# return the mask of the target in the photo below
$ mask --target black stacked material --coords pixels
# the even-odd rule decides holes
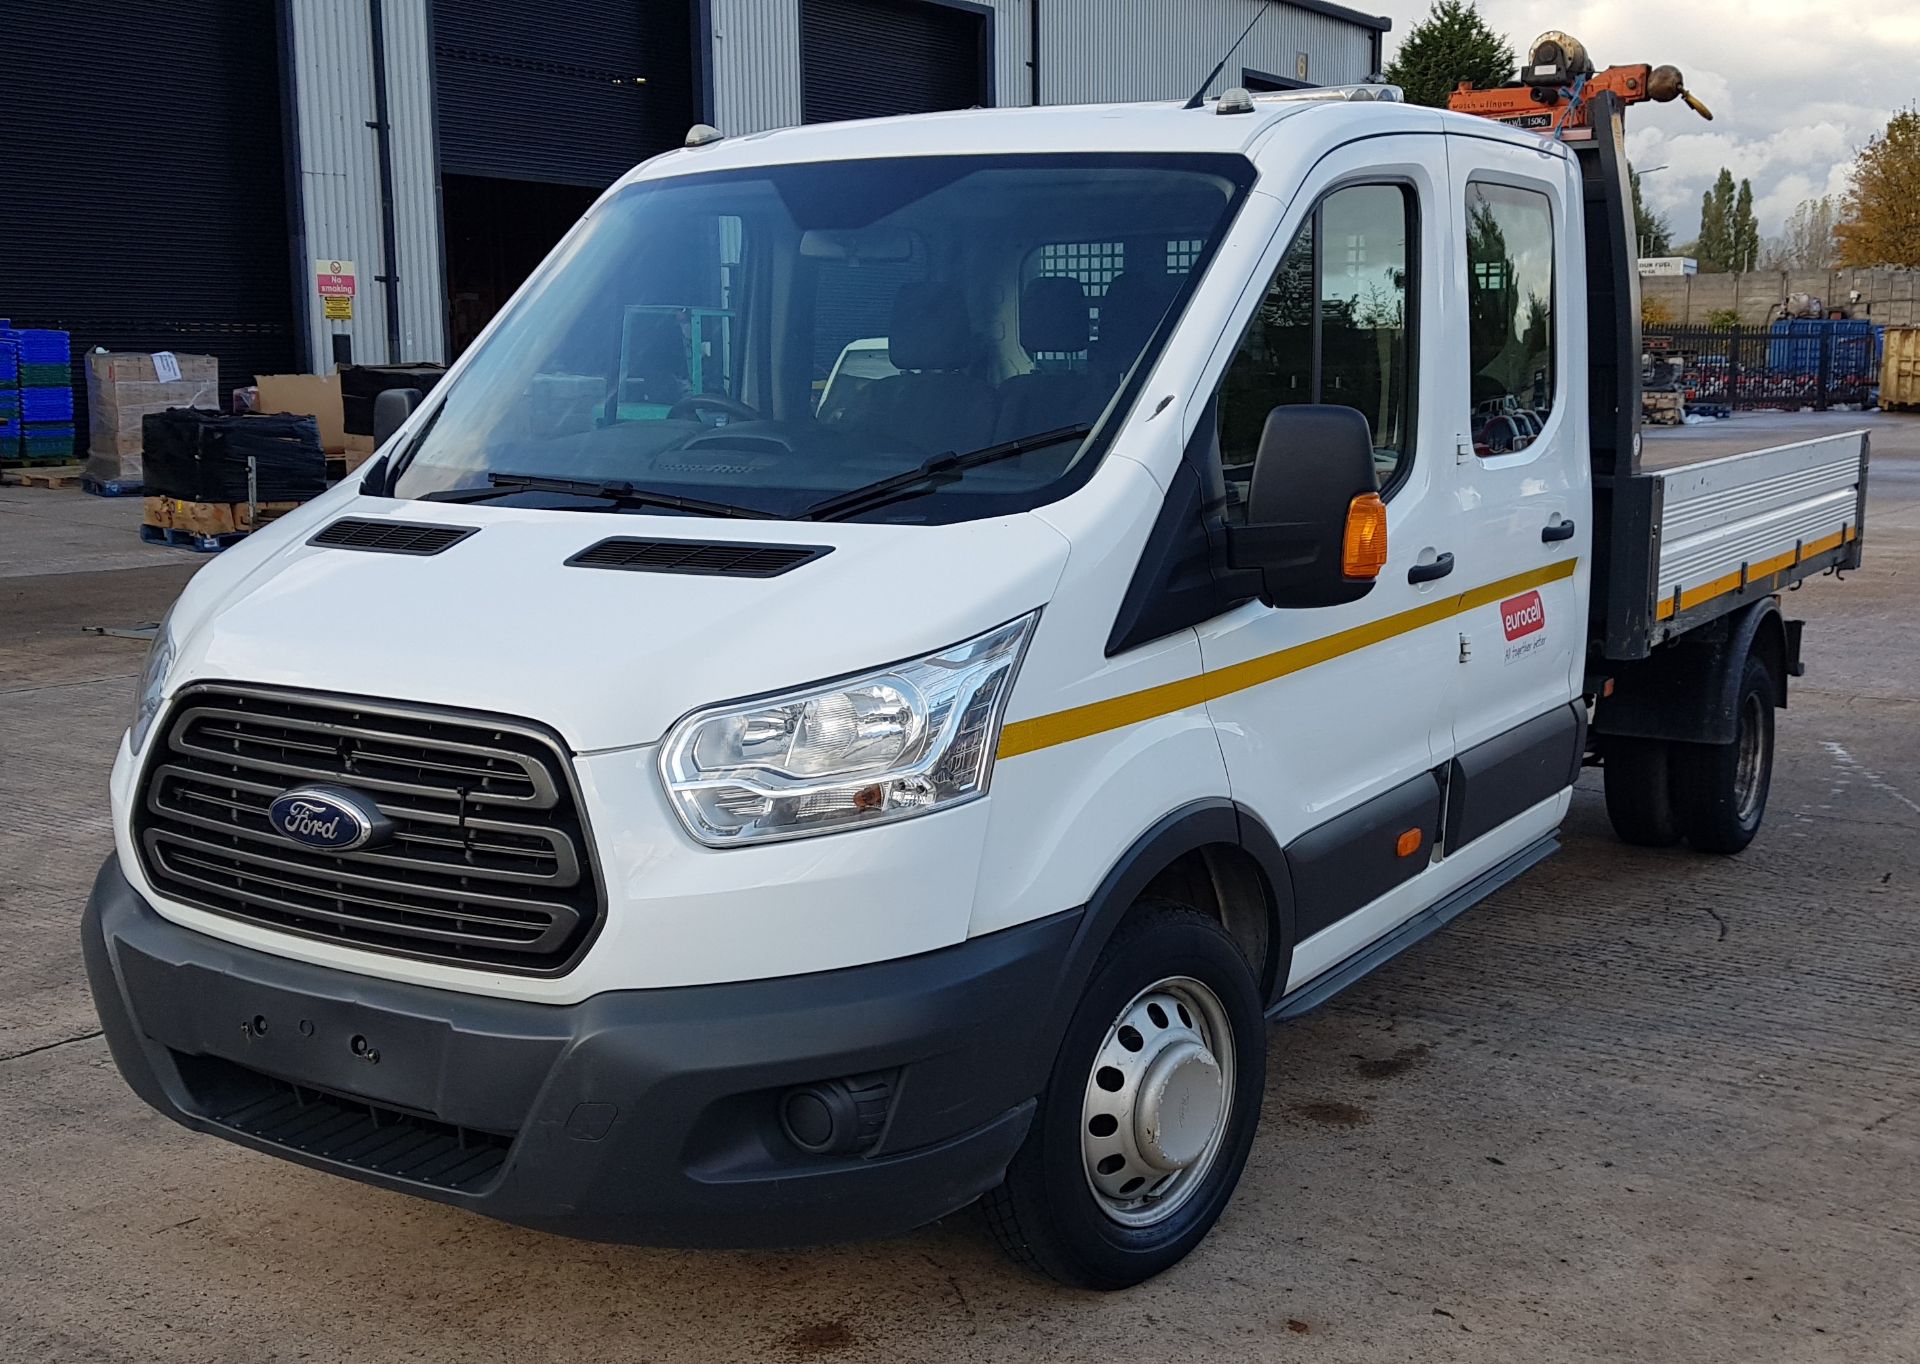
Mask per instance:
[[[144,478],[147,494],[197,502],[236,503],[250,500],[248,459],[254,461],[256,482],[252,495],[262,502],[305,501],[324,490],[325,458],[314,417],[258,414],[227,415],[203,409],[177,408],[145,416],[142,424],[145,453]]]
[[[352,365],[342,367],[339,372],[342,396],[344,432],[350,435],[372,436],[374,432],[374,403],[379,394],[390,389],[414,388],[424,394],[434,386],[446,371],[442,365],[424,363],[412,365]]]

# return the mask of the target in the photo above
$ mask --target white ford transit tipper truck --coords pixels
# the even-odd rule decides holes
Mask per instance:
[[[1205,103],[987,110],[692,140],[612,187],[359,475],[223,553],[191,581],[156,640],[111,781],[116,840],[83,919],[89,977],[116,1063],[139,1096],[185,1125],[322,1170],[567,1235],[696,1246],[787,1244],[901,1231],[980,1200],[1011,1251],[1067,1282],[1117,1288],[1179,1260],[1219,1217],[1247,1157],[1262,1104],[1269,1024],[1313,1007],[1551,853],[1582,761],[1604,763],[1610,808],[1627,838],[1736,852],[1757,829],[1800,633],[1776,605],[1781,586],[1859,559],[1866,448],[1857,434],[1653,473],[1639,467],[1637,304],[1616,109],[1583,144],[1402,103],[1386,88]]]

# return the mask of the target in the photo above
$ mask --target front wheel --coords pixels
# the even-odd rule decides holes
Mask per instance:
[[[1109,1290],[1131,1286],[1175,1264],[1195,1247],[1217,1220],[1240,1176],[1257,1125],[1265,1075],[1265,1028],[1255,976],[1218,922],[1178,905],[1154,904],[1135,908],[1102,953],[1068,1028],[1033,1123],[1002,1184],[983,1199],[989,1225],[1012,1257],[1070,1285]]]
[[[1741,852],[1757,835],[1768,800],[1774,755],[1776,686],[1766,663],[1752,656],[1746,662],[1736,702],[1736,733],[1730,744],[1673,744],[1671,750],[1674,801],[1681,832],[1691,846],[1700,851],[1730,854]]]

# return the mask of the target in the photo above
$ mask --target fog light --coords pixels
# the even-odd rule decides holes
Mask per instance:
[[[780,1123],[785,1136],[807,1154],[841,1156],[868,1152],[882,1136],[890,1105],[894,1078],[892,1072],[880,1072],[819,1082],[790,1089],[780,1101]]]

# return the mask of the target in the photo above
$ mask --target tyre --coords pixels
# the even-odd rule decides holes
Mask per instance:
[[[1602,771],[1607,812],[1617,836],[1626,843],[1648,847],[1667,847],[1679,842],[1681,835],[1671,790],[1670,744],[1662,740],[1608,736],[1604,740]]]
[[[990,1228],[1012,1258],[1069,1285],[1108,1291],[1132,1286],[1174,1265],[1197,1245],[1216,1221],[1239,1179],[1256,1129],[1265,1080],[1266,1034],[1257,981],[1227,933],[1212,919],[1177,904],[1147,903],[1132,910],[1101,954],[1068,1027],[1031,1127],[1002,1184],[982,1200]]]
[[[1736,734],[1731,744],[1674,744],[1671,755],[1673,791],[1680,832],[1691,846],[1705,853],[1736,854],[1748,846],[1760,828],[1768,797],[1774,756],[1776,684],[1767,665],[1755,656],[1746,661],[1736,701]]]

